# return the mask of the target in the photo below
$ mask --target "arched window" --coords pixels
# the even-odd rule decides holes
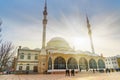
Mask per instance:
[[[49,57],[48,62],[48,70],[52,69],[52,61],[51,57]]]
[[[54,69],[66,69],[66,64],[65,59],[61,57],[57,57],[54,61]]]
[[[87,60],[83,57],[81,59],[80,57],[79,64],[79,68],[82,70],[87,70],[88,68],[88,64]]]
[[[103,60],[101,59],[99,59],[98,62],[98,68],[100,69],[104,69],[105,68],[105,64]]]
[[[68,59],[67,66],[68,69],[77,69],[78,67],[77,62],[75,58],[72,57]]]
[[[93,59],[92,58],[89,62],[89,65],[90,69],[97,69],[97,64],[95,60]]]

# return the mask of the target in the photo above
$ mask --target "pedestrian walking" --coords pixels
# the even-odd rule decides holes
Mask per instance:
[[[70,72],[68,68],[68,76],[70,76]]]
[[[93,68],[93,73],[95,73],[95,70]]]
[[[67,68],[66,71],[66,76],[69,76],[69,72]]]
[[[75,76],[75,72],[73,68],[73,76]]]

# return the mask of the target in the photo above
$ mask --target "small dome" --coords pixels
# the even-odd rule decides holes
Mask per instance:
[[[24,47],[21,49],[29,50],[29,48],[28,47]]]
[[[40,48],[36,48],[33,50],[38,50],[39,52]]]
[[[47,44],[47,47],[45,48],[50,49],[56,49],[59,50],[57,49],[62,50],[67,50],[71,49],[68,43],[67,44],[67,40],[66,42],[63,38],[59,37],[54,37],[56,38],[52,38]]]

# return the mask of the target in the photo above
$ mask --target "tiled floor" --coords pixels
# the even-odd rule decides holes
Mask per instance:
[[[78,73],[74,76],[65,76],[65,74],[46,74],[48,75],[37,74],[33,75],[35,74],[25,75],[12,75],[14,74],[10,75],[0,75],[0,80],[120,80],[120,72],[106,73],[96,73],[88,72],[90,73],[86,72],[88,73],[83,72],[82,73]]]

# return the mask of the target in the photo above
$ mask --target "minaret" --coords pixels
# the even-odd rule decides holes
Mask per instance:
[[[45,42],[46,44],[46,31],[47,19],[47,4],[46,0],[45,1],[45,5],[43,13],[44,18],[43,19],[43,28],[42,41],[42,46],[41,53],[39,54],[43,55],[46,55]]]
[[[86,14],[87,26],[88,30],[88,34],[90,38],[91,47],[93,55],[95,53],[93,44],[92,35],[91,26],[89,22],[88,16]]]
[[[46,0],[45,1],[45,5],[43,13],[44,18],[43,19],[43,29],[42,42],[42,47],[39,57],[38,70],[39,73],[45,73],[43,72],[47,71],[48,67],[47,62],[48,61],[47,58],[48,60],[45,47],[46,39],[46,32],[47,18],[47,4]]]
[[[47,5],[46,0],[45,1],[45,5],[43,13],[44,18],[43,19],[43,30],[42,43],[42,49],[45,49],[46,35],[46,31],[47,19]]]

